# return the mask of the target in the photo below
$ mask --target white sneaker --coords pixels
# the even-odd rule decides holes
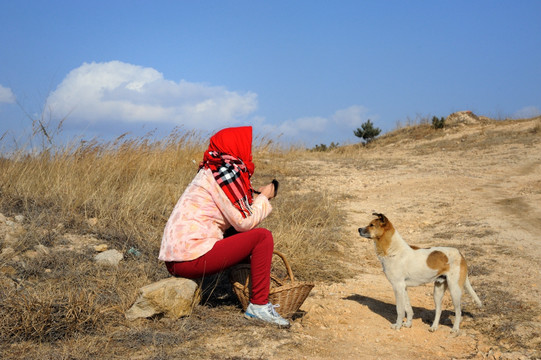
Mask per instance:
[[[280,306],[278,305],[274,305],[269,302],[265,305],[255,305],[251,303],[248,306],[246,311],[244,315],[246,319],[257,319],[275,324],[281,327],[289,327],[290,325],[289,321],[280,316],[276,311],[275,308]]]

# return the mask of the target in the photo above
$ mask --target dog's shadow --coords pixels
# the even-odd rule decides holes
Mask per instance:
[[[393,303],[387,303],[377,299],[357,294],[356,294],[343,298],[343,300],[355,301],[362,305],[366,306],[373,312],[388,320],[393,325],[396,321],[396,305]],[[421,319],[426,324],[431,325],[433,321],[435,313],[434,309],[430,310],[420,307],[412,306],[413,312],[413,319]],[[442,310],[440,321],[440,325],[448,326],[452,326],[450,316],[455,314],[453,311],[446,310]],[[463,312],[463,316],[468,314]]]

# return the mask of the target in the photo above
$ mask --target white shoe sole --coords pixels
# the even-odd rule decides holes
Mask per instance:
[[[268,321],[258,318],[254,315],[246,313],[244,313],[244,317],[249,320],[256,320],[265,323],[271,324],[279,327],[280,328],[289,328],[291,325],[289,322],[286,326],[284,323],[284,325],[276,323],[277,322]]]

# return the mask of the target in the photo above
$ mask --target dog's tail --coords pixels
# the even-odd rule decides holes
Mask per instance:
[[[479,307],[482,307],[483,305],[481,301],[473,289],[470,282],[468,277],[466,277],[465,285],[465,289],[474,300]]]

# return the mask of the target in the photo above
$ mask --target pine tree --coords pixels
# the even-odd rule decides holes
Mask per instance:
[[[358,137],[363,139],[366,143],[368,143],[374,139],[380,134],[381,130],[382,129],[376,128],[374,128],[374,124],[372,123],[370,119],[368,119],[365,123],[361,124],[361,128],[356,128],[358,129],[354,130],[354,135]]]

